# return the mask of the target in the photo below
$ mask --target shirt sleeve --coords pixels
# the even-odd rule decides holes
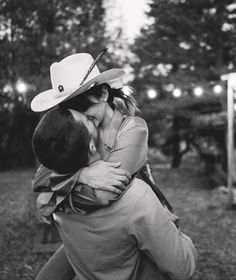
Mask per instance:
[[[148,147],[147,143],[148,141],[148,129],[146,123],[142,118],[136,117],[127,117],[124,121],[116,137],[114,144],[112,148],[104,160],[107,162],[121,162],[121,166],[119,168],[123,169],[129,172],[131,176],[136,174],[142,167],[146,163],[147,159]],[[109,200],[109,204],[110,203],[115,200],[119,199],[120,195],[114,193],[106,192],[99,192],[95,190],[96,196],[98,201],[106,201],[105,206]],[[75,193],[73,196],[79,196],[79,193]]]
[[[42,165],[40,165],[37,170],[35,174],[32,179],[32,188],[33,192],[47,192],[51,191],[50,186],[50,175],[51,175],[53,171],[49,169]]]
[[[159,271],[167,275],[172,279],[179,280],[185,280],[190,278],[194,273],[196,261],[196,251],[190,238],[179,231],[166,213],[163,207],[159,201],[147,187],[146,190],[134,205],[130,207],[127,225],[128,223],[128,233],[134,240],[140,250],[141,250],[156,264]]]
[[[119,130],[112,148],[104,160],[110,162],[121,162],[121,168],[127,171],[133,176],[143,166],[147,159],[147,153],[148,149],[147,145],[148,137],[148,129],[145,121],[138,117],[127,117]],[[70,203],[72,208],[78,211],[80,208],[83,213],[89,213],[88,209],[93,210],[102,205],[107,205],[107,201],[112,201],[118,198],[116,194],[114,194],[103,192],[97,192],[93,190],[87,185],[81,184],[79,181],[80,170],[72,176],[58,174],[49,170],[41,165],[35,175],[33,182],[33,188],[39,190],[38,186],[43,184],[47,186],[50,186],[52,191],[58,194],[62,192],[65,196],[69,194],[75,185],[76,183],[79,187],[71,196]],[[40,188],[42,192],[46,189]],[[93,195],[90,194],[92,190]]]
[[[117,135],[114,145],[110,152],[104,161],[113,162],[121,162],[121,168],[127,171],[132,175],[133,175],[140,170],[147,160],[148,146],[148,130],[146,122],[142,119],[138,117],[132,117],[125,119],[120,130]]]

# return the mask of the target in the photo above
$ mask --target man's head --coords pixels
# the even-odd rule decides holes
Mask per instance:
[[[33,148],[36,156],[41,164],[42,164],[48,168],[63,174],[77,171],[79,169],[89,164],[89,157],[91,154],[96,152],[97,138],[97,132],[92,122],[88,121],[85,116],[76,111],[63,108],[57,108],[46,113],[37,126],[34,132],[32,140]]]

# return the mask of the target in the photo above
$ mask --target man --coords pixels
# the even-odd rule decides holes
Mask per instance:
[[[187,279],[192,276],[195,269],[196,255],[195,249],[190,238],[179,231],[150,187],[145,182],[134,178],[120,199],[107,207],[102,207],[86,215],[80,215],[69,208],[53,213],[53,220],[60,234],[68,259],[74,270],[78,279],[136,279],[144,279]],[[67,148],[76,147],[76,156],[73,161],[77,169],[97,161],[101,158],[97,150],[96,131],[90,123],[77,111],[62,109],[58,109],[48,112],[37,128],[33,139],[36,155],[43,161],[41,154],[45,148],[51,158],[56,146],[50,141],[46,141],[43,146],[41,141],[36,140],[44,133],[44,128],[55,123],[55,117],[59,117],[62,112],[64,120],[65,110],[69,121],[78,132],[71,138],[72,129],[64,130],[62,139],[69,139],[68,144],[64,141],[60,142],[61,155],[49,167],[63,173],[68,167],[69,162],[65,165],[65,158],[69,158],[67,152]],[[73,210],[73,196],[68,196],[68,202]],[[100,196],[108,201],[110,197]],[[68,154],[72,154],[70,148]],[[80,159],[76,160],[81,155]]]

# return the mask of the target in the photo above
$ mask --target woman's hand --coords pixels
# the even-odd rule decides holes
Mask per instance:
[[[112,192],[116,194],[120,194],[124,190],[126,186],[130,181],[131,177],[128,172],[119,168],[121,164],[120,162],[110,162],[98,161],[88,167],[82,169],[79,178],[79,182],[88,185],[93,188],[98,190],[102,190]]]

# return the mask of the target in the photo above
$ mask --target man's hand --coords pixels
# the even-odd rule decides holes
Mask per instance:
[[[88,167],[82,169],[82,170],[79,177],[79,182],[85,184],[86,184],[95,189],[107,191],[112,192],[118,194],[122,193],[126,186],[130,181],[131,177],[129,173],[126,171],[119,168],[121,164],[120,162],[110,162],[98,161]]]

